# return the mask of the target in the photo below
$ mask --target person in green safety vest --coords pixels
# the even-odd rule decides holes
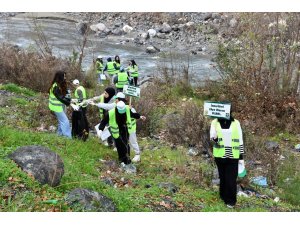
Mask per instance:
[[[101,85],[99,86],[103,86],[101,77],[101,73],[102,75],[103,73],[104,68],[103,57],[99,55],[96,60],[96,75],[97,73],[98,83]]]
[[[104,71],[106,71],[109,76],[111,80],[111,84],[113,84],[113,79],[119,69],[116,64],[116,63],[112,61],[111,57],[108,57],[107,60],[107,62],[103,70]]]
[[[86,114],[87,110],[87,104],[83,104],[85,105],[80,106],[79,110],[73,110],[72,115],[72,137],[78,138],[84,140],[84,141],[88,138],[89,130],[89,126]],[[87,97],[87,96],[85,88],[81,85],[80,84],[78,79],[75,79],[72,83],[75,88],[74,95],[75,99],[72,99],[72,102],[81,103],[88,98]]]
[[[69,121],[66,114],[64,110],[65,106],[69,106],[71,104],[71,100],[70,98],[66,98],[67,91],[66,74],[64,71],[57,71],[49,88],[49,100],[48,98],[49,103],[48,105],[50,110],[56,115],[58,121],[58,125],[57,134],[61,136],[65,136],[69,138],[71,138],[71,130]]]
[[[123,89],[124,85],[128,84],[129,82],[129,78],[127,73],[122,66],[120,69],[120,71],[116,77],[115,75],[114,81],[115,87],[116,85],[117,92],[123,92]]]
[[[136,60],[130,60],[129,63],[129,65],[126,70],[129,72],[130,76],[131,77],[132,77],[134,82],[133,82],[136,87],[137,85],[138,78],[139,74],[138,71],[138,67],[135,61]]]
[[[133,157],[132,162],[139,162],[141,159],[141,152],[137,141],[136,130],[136,119],[132,118],[131,117],[132,127],[133,133],[132,131],[129,135],[129,141],[130,147],[132,147],[135,153],[135,156]],[[101,109],[110,110],[116,107],[116,105],[119,101],[123,101],[125,104],[127,101],[125,96],[123,92],[118,92],[115,96],[116,101],[112,103],[103,103],[91,104],[95,105]],[[130,106],[130,109],[132,113],[136,113],[136,110]],[[145,116],[140,115],[140,119],[144,120],[142,121],[146,120],[146,117]]]
[[[110,104],[115,102],[114,95],[115,97],[115,89],[112,87],[107,87],[104,92],[104,93],[99,96],[93,97],[95,98],[91,99],[99,104]],[[102,121],[104,117],[108,114],[108,109],[103,108],[99,107],[99,112],[100,120]],[[109,146],[113,146],[113,140],[110,136],[104,144]],[[100,138],[101,135],[98,132],[97,135]],[[94,105],[98,105],[96,104],[91,104]]]
[[[111,109],[101,122],[99,126],[100,133],[102,132],[106,125],[109,124],[111,133],[115,143],[117,150],[120,162],[126,164],[130,164],[131,162],[130,156],[129,135],[131,133],[134,131],[131,124],[131,118],[140,119],[140,114],[131,112],[129,105],[128,107],[123,101],[118,101],[115,108]]]
[[[220,197],[229,208],[233,208],[235,206],[237,199],[237,184],[238,168],[238,164],[244,164],[243,156],[244,152],[243,136],[241,127],[239,121],[236,119],[234,119],[231,111],[230,120],[220,118],[212,120],[210,130],[210,137],[213,142],[213,154],[218,170],[220,180],[220,184],[219,191]]]
[[[116,72],[118,75],[119,71],[119,70],[121,66],[120,58],[117,54],[114,59],[114,63],[116,64],[117,68],[119,68]]]

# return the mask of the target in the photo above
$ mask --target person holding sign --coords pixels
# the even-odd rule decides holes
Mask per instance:
[[[101,132],[102,132],[107,124],[109,124],[111,133],[115,143],[118,153],[119,160],[122,164],[122,162],[125,164],[129,164],[131,163],[130,154],[130,149],[128,141],[129,141],[129,134],[133,132],[132,126],[131,123],[131,118],[139,119],[140,117],[141,116],[137,113],[133,113],[130,109],[128,105],[127,107],[123,101],[118,101],[115,108],[111,109],[101,122],[99,126],[100,133]]]
[[[117,89],[117,92],[123,92],[123,89],[124,85],[127,85],[129,81],[128,75],[127,73],[121,65],[120,70],[116,77],[115,75],[114,82],[114,83]]]
[[[220,181],[219,193],[221,198],[227,206],[227,207],[232,208],[235,206],[237,199],[237,188],[238,164],[244,164],[243,156],[244,152],[243,136],[242,131],[240,124],[238,120],[233,118],[232,114],[232,110],[230,110],[230,119],[220,118],[216,118],[211,122],[210,133],[210,139],[214,142],[213,150],[213,154],[218,169]]]

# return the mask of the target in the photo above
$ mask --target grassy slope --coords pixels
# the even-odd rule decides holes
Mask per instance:
[[[99,192],[111,198],[115,203],[119,211],[239,211],[284,211],[299,210],[299,208],[282,201],[276,203],[271,199],[261,199],[254,197],[248,198],[238,197],[238,207],[233,210],[227,209],[219,198],[217,189],[203,185],[205,177],[200,174],[199,168],[211,170],[211,166],[206,164],[198,157],[189,157],[183,148],[172,150],[162,143],[145,138],[140,140],[140,144],[143,150],[142,161],[137,167],[137,175],[126,174],[117,167],[108,167],[103,161],[117,160],[117,153],[99,143],[96,138],[90,137],[86,143],[76,140],[69,140],[59,137],[52,133],[34,131],[30,126],[30,112],[36,105],[36,101],[27,101],[28,94],[21,94],[15,91],[18,95],[10,96],[7,101],[8,107],[1,107],[0,125],[0,211],[78,211],[82,209],[71,209],[65,204],[64,199],[69,191],[77,187],[86,188]],[[24,173],[10,160],[6,156],[20,146],[26,145],[40,145],[45,146],[56,152],[62,157],[65,167],[65,173],[59,186],[54,188],[46,185],[42,186]],[[172,193],[165,189],[157,187],[160,182],[173,182],[179,189],[176,193]],[[43,200],[53,199],[62,200],[56,205],[43,204]],[[103,178],[111,178],[115,186],[109,186],[102,181]],[[16,106],[9,105],[12,101]],[[2,86],[0,89],[9,89]],[[13,110],[15,117],[11,116]],[[6,123],[8,117],[10,121]]]

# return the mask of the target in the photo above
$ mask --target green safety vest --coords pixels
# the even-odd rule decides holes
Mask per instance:
[[[103,73],[103,71],[104,67],[102,63],[98,61],[96,61],[97,74],[98,73]]]
[[[116,83],[116,87],[119,88],[123,88],[125,84],[128,84],[128,77],[127,72],[121,72],[119,73],[118,74],[118,82]]]
[[[113,62],[116,64],[117,68],[119,68],[118,70],[116,70],[117,75],[120,71],[119,71],[120,67],[120,64],[115,61]]]
[[[110,131],[114,139],[117,139],[119,136],[119,129],[118,125],[116,121],[116,117],[115,112],[116,108],[112,108],[114,109],[109,110],[109,121]],[[126,112],[127,122],[126,120],[128,132],[130,134],[134,132],[133,128],[132,130],[131,121],[130,110],[129,106],[126,106]]]
[[[132,72],[130,74],[131,77],[138,77],[139,76],[138,71],[138,66],[134,65],[136,66],[132,67],[134,66],[130,66],[130,70],[128,71]]]
[[[77,92],[79,90],[81,90],[83,96],[83,100],[87,100],[85,99],[87,98],[85,88],[83,86],[79,86],[75,91],[74,96],[75,94],[75,98],[79,99],[79,96]],[[87,104],[86,106],[82,106],[83,108],[87,107]]]
[[[218,143],[215,143],[213,147],[213,156],[219,158],[221,158],[225,156],[225,149],[223,136],[222,131],[220,124],[217,119],[215,119],[212,121],[212,125],[216,128],[218,140]],[[231,126],[230,127],[232,132],[231,133],[231,140],[232,154],[234,159],[239,159],[240,153],[240,149],[239,134],[238,129],[239,121],[235,119],[235,120],[231,122]]]
[[[131,126],[132,132],[136,132],[136,119],[135,118],[131,118]]]
[[[56,112],[63,112],[63,108],[64,104],[58,100],[55,96],[53,92],[54,87],[58,86],[57,85],[57,83],[54,83],[51,88],[50,90],[49,97],[49,103],[48,105],[50,110]]]
[[[104,109],[100,108],[99,109],[100,117],[101,121],[104,117]],[[103,93],[100,97],[100,103],[104,103],[104,95]]]
[[[114,66],[115,62],[107,62],[107,73],[110,75],[114,75],[118,72],[117,71]]]

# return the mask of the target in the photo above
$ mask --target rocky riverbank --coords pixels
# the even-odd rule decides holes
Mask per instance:
[[[91,29],[92,35],[104,39],[104,38],[117,40],[121,44],[140,46],[149,54],[154,54],[160,52],[167,52],[171,51],[182,52],[207,56],[211,58],[215,55],[218,42],[223,41],[226,36],[225,34],[236,28],[238,21],[238,15],[233,13],[211,13],[207,12],[191,13],[186,12],[182,13],[178,12],[174,13],[170,12],[164,13],[157,12],[137,13],[130,12],[120,13],[101,12],[93,13],[65,12],[67,13],[38,13],[39,18],[51,18],[77,21],[77,25],[79,32],[83,33],[87,29]],[[30,15],[29,13],[0,13],[0,18]]]

